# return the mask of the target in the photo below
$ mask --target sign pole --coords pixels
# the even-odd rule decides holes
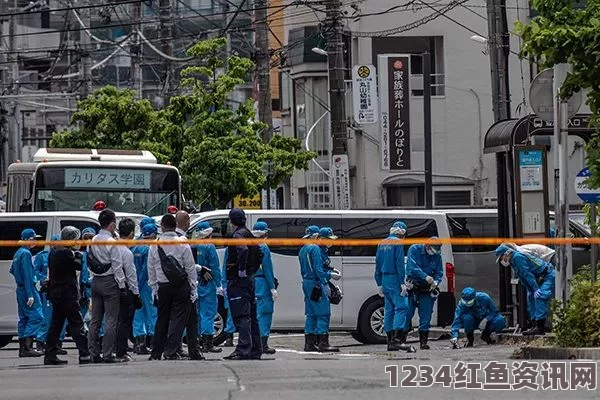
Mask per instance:
[[[597,247],[594,243],[591,246],[591,278],[593,283],[597,282],[596,281],[596,274],[598,259]],[[592,238],[595,238],[597,233],[596,222],[597,224],[597,212],[596,203],[592,203],[590,206],[590,220],[591,234]]]

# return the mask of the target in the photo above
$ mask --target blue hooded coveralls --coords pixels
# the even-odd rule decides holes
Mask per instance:
[[[408,298],[401,295],[401,286],[405,280],[404,246],[396,235],[391,234],[378,246],[376,256],[376,265],[374,277],[378,287],[381,287],[384,295],[384,329],[386,333],[396,330],[404,330],[406,326],[406,318],[408,310]],[[396,245],[391,243],[396,241]]]
[[[20,339],[29,338],[37,338],[42,328],[44,321],[44,316],[42,310],[42,305],[39,294],[35,286],[35,275],[32,263],[32,255],[29,247],[20,247],[14,255],[11,267],[9,271],[14,277],[17,288],[16,293],[19,319],[18,324],[18,336]],[[27,307],[28,298],[33,298],[34,302],[31,307]]]
[[[321,248],[315,244],[307,244],[300,249],[299,256],[299,260],[301,272],[305,306],[305,333],[310,334],[323,335],[328,333],[331,313],[329,298],[327,294],[329,290],[327,283],[331,277],[330,271],[325,271],[323,267],[328,258]],[[322,293],[319,301],[314,301],[310,299],[314,286],[321,286]]]
[[[455,311],[455,316],[451,328],[451,338],[458,338],[460,328],[463,327],[466,333],[473,333],[479,326],[483,319],[487,320],[484,330],[490,333],[494,332],[499,334],[506,326],[506,322],[504,318],[499,312],[496,305],[492,299],[487,293],[481,292],[476,292],[474,304],[471,307],[464,305],[460,301]]]
[[[527,291],[527,308],[531,319],[535,321],[547,319],[549,304],[554,294],[555,288],[555,271],[551,264],[531,255],[526,255],[522,253],[514,251],[510,263],[517,276]],[[540,297],[536,299],[534,295],[539,288]]]
[[[224,308],[228,310],[227,315],[227,320],[225,324],[224,330],[226,334],[233,334],[236,330],[231,313],[229,310],[229,304],[228,297],[225,293],[224,298]],[[226,264],[224,261],[222,265],[221,282],[221,286],[225,291],[227,287]],[[228,253],[226,248],[224,255],[224,260],[227,260]]]
[[[197,309],[198,321],[198,331],[200,335],[208,335],[213,336],[215,332],[214,327],[215,317],[218,312],[218,303],[217,288],[222,280],[219,260],[216,248],[213,244],[203,244],[197,246],[197,264],[210,268],[213,279],[207,282],[202,282],[200,276],[198,278],[198,285],[197,289],[198,295]]]
[[[260,335],[262,337],[268,337],[270,334],[274,309],[274,300],[270,289],[275,289],[274,273],[270,250],[267,244],[262,243],[260,247],[263,253],[263,257],[260,269],[255,274],[257,306],[257,313]]]
[[[425,244],[415,244],[410,247],[408,253],[408,263],[406,267],[406,273],[407,279],[411,280],[415,287],[409,292],[408,305],[408,312],[406,320],[406,331],[410,330],[411,322],[417,307],[418,308],[419,320],[419,331],[424,332],[429,332],[434,303],[437,299],[432,298],[429,289],[429,285],[426,280],[426,276],[430,276],[439,284],[443,278],[442,260],[441,254],[431,255],[427,254]]]
[[[134,256],[134,263],[136,268],[138,288],[142,303],[142,308],[135,311],[133,325],[133,334],[135,338],[146,336],[153,336],[157,318],[157,310],[153,303],[152,290],[149,285],[148,268],[148,263],[149,245],[136,245],[131,250]]]

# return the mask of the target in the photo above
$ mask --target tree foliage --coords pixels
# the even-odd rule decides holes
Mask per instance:
[[[188,55],[196,59],[195,65],[183,69],[181,83],[188,93],[173,97],[165,110],[154,110],[149,101],[134,99],[134,91],[103,87],[79,103],[78,110],[73,117],[71,130],[55,134],[50,144],[55,147],[144,149],[152,151],[162,163],[168,160],[180,169],[183,176],[186,196],[197,203],[209,202],[215,206],[223,207],[237,195],[252,196],[268,186],[276,187],[290,177],[296,169],[308,169],[308,163],[317,154],[302,150],[300,140],[274,135],[268,144],[263,142],[261,135],[267,125],[254,119],[253,99],[249,100],[235,108],[230,105],[229,96],[236,87],[246,82],[254,66],[251,60],[234,55],[225,57],[226,38],[217,38],[197,43],[188,50]]]
[[[600,0],[588,0],[583,8],[572,8],[576,1],[564,0],[533,0],[533,6],[540,14],[528,24],[517,23],[516,28],[517,33],[523,38],[523,44],[520,55],[538,58],[542,67],[549,68],[558,63],[568,63],[573,65],[573,71],[567,78],[561,92],[561,97],[567,98],[581,89],[587,89],[587,101],[592,113],[591,125],[598,127],[600,112]],[[587,161],[592,176],[588,180],[588,184],[595,188],[600,187],[600,136],[597,131],[586,145]]]

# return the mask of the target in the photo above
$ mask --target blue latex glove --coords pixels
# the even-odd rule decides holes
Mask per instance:
[[[534,297],[535,299],[539,299],[542,295],[541,291],[540,290],[541,289],[536,290],[534,293]]]
[[[247,278],[247,275],[245,270],[239,270],[238,273],[238,277],[243,278]]]

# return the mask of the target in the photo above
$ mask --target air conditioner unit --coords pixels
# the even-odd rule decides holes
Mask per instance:
[[[497,197],[484,197],[483,199],[483,203],[484,207],[497,207],[498,205],[498,201]]]

